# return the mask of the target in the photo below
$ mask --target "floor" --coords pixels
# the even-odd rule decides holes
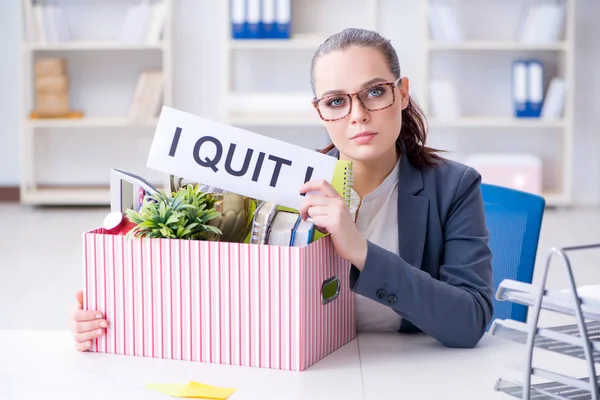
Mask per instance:
[[[0,204],[0,296],[0,329],[66,329],[67,314],[74,301],[74,292],[82,286],[81,259],[81,234],[100,225],[107,211],[103,208],[33,208],[12,204]],[[557,247],[600,242],[600,209],[574,209],[570,210],[548,210],[545,215],[541,235],[534,281],[538,281],[549,249],[553,246]],[[590,250],[574,254],[571,259],[577,284],[600,284],[600,250]],[[566,288],[565,273],[558,262],[551,269],[548,286],[552,288]],[[552,314],[542,314],[542,324],[562,323],[562,317]]]

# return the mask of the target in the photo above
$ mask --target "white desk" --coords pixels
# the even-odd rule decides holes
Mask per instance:
[[[509,361],[522,361],[525,347],[496,337],[486,336],[475,349],[453,349],[444,347],[425,335],[377,334],[365,334],[305,371],[301,372],[282,371],[125,356],[78,352],[74,349],[70,331],[0,331],[0,399],[35,399],[49,398],[72,399],[164,399],[171,398],[143,388],[146,383],[183,383],[192,380],[213,385],[237,388],[231,400],[258,399],[360,399],[375,400],[400,398],[415,399],[438,399],[451,398],[474,399],[511,399],[507,395],[493,391],[495,380],[500,376],[520,378],[520,374],[510,372],[505,366]],[[545,352],[535,358],[572,374],[584,374],[583,363],[565,356]]]
[[[106,399],[170,399],[171,397],[144,388],[147,383],[186,383],[191,380],[212,385],[237,388],[230,400],[311,399],[363,399],[357,339],[350,343],[306,371],[298,372],[228,366],[221,365],[95,353],[80,353],[75,350],[70,331],[0,331],[0,399]]]
[[[494,391],[494,385],[498,378],[507,374],[506,364],[511,361],[521,361],[524,355],[524,346],[495,337],[486,335],[474,349],[455,349],[444,347],[431,338],[424,335],[403,335],[400,341],[395,334],[370,334],[359,337],[359,346],[365,395],[366,399],[402,398],[413,399],[500,399],[511,400],[507,395]]]

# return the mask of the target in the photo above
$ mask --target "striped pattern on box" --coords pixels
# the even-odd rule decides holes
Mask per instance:
[[[326,237],[303,248],[184,240],[133,238],[105,234],[101,228],[83,235],[85,309],[101,310],[110,323],[105,334],[94,341],[91,351],[98,352],[290,370],[303,370],[355,338],[355,310],[354,295],[349,288],[349,264],[335,253],[330,239]],[[340,279],[339,296],[328,305],[321,302],[321,283],[334,276]]]

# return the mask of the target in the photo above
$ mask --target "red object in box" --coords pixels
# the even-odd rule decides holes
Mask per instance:
[[[103,223],[103,227],[107,234],[116,235],[125,235],[132,229],[137,225],[128,219],[125,215],[120,212],[112,212],[106,216]]]

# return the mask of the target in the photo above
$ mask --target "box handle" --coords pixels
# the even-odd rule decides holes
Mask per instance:
[[[339,296],[340,288],[340,282],[339,278],[334,276],[334,277],[329,278],[322,283],[321,290],[322,304],[325,305],[335,300]]]

